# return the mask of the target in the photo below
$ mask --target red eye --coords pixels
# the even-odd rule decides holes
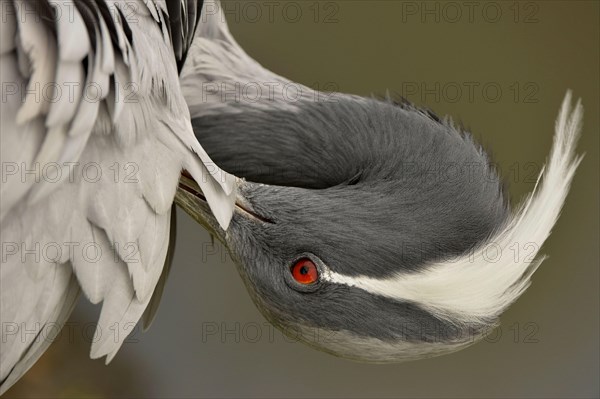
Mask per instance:
[[[291,273],[293,277],[298,283],[306,285],[311,284],[317,281],[319,276],[318,269],[314,262],[307,258],[302,258],[295,263],[291,268]]]

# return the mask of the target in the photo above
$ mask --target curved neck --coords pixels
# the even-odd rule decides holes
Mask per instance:
[[[349,183],[372,164],[370,160],[380,152],[381,135],[374,135],[367,107],[363,107],[366,100],[344,95],[335,95],[336,101],[325,103],[304,100],[296,103],[293,109],[283,109],[279,106],[260,109],[250,106],[238,106],[238,112],[206,115],[192,120],[196,136],[213,160],[222,168],[232,174],[260,183],[311,188],[325,188],[344,183]]]

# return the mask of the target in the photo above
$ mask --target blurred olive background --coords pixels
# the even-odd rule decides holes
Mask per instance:
[[[536,274],[529,290],[503,315],[501,327],[485,341],[449,356],[393,365],[368,365],[342,360],[295,343],[270,327],[252,304],[233,265],[222,246],[212,245],[209,236],[180,211],[175,262],[156,321],[146,334],[137,328],[110,366],[87,358],[98,309],[83,301],[73,315],[69,328],[34,367],[5,397],[479,397],[599,397],[599,115],[599,3],[595,1],[477,2],[358,1],[228,2],[226,8],[231,30],[246,51],[269,69],[313,88],[368,95],[385,93],[386,88],[465,124],[492,154],[507,182],[514,205],[530,190],[551,146],[555,116],[568,87],[582,100],[586,111],[579,151],[585,154],[561,217],[542,252],[551,255]]]

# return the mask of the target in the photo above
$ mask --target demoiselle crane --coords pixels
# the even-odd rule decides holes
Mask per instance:
[[[543,256],[532,262],[515,258],[506,249],[516,242],[534,242],[538,251],[557,220],[580,158],[574,155],[583,111],[579,102],[572,111],[568,93],[558,116],[553,149],[533,193],[513,212],[484,150],[450,121],[407,103],[335,93],[319,93],[268,71],[248,56],[231,37],[217,1],[159,1],[2,1],[2,161],[1,219],[2,227],[0,392],[4,392],[39,358],[52,340],[36,338],[46,329],[60,330],[81,292],[93,303],[103,303],[97,329],[117,328],[118,334],[102,335],[92,345],[90,357],[112,359],[139,318],[148,326],[155,314],[170,266],[174,201],[228,247],[255,304],[276,327],[301,333],[297,337],[313,346],[336,355],[369,362],[395,362],[450,353],[474,343],[496,324],[500,314],[524,292]],[[497,248],[497,255],[489,259],[484,248]],[[294,90],[293,102],[285,93]]]

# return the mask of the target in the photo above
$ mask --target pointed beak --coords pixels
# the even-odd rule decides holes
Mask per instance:
[[[195,180],[185,171],[182,172],[175,198],[175,203],[181,207],[187,213],[197,222],[207,229],[210,233],[217,237],[223,244],[227,244],[226,241],[227,232],[222,228],[213,214],[203,192]],[[257,223],[271,223],[273,222],[257,213],[249,202],[241,195],[243,186],[249,184],[243,179],[238,178],[236,181],[236,194],[234,210],[234,216],[239,215]]]

